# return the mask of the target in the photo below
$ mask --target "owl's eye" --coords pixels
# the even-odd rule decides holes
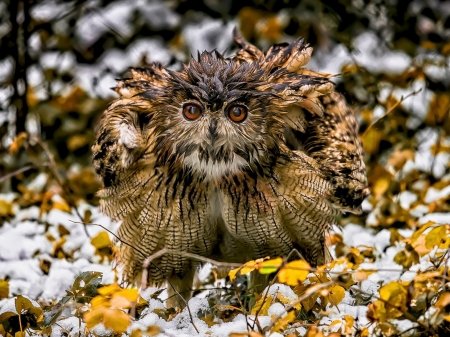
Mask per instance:
[[[244,121],[247,115],[247,108],[243,106],[239,105],[234,105],[230,107],[228,111],[228,115],[231,120],[237,123]]]
[[[202,110],[202,109],[199,105],[192,103],[187,103],[189,104],[185,104],[183,108],[183,114],[185,118],[189,120],[194,120],[201,116]]]

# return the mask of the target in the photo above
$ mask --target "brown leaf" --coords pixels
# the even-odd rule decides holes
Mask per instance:
[[[430,125],[439,125],[443,124],[449,115],[450,107],[450,95],[447,93],[435,93],[433,99],[431,100],[427,116],[426,117],[426,123]]]

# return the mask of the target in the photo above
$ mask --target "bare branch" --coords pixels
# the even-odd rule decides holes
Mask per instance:
[[[400,100],[393,105],[385,114],[374,121],[369,125],[362,135],[362,137],[365,136],[370,129],[381,120],[391,113],[396,108],[404,101],[408,98],[412,96],[416,95],[422,91],[422,87],[421,89],[414,91],[405,96],[401,96]]]
[[[43,163],[45,164],[37,165],[31,165],[25,166],[15,171],[0,177],[0,184],[13,177],[29,170],[36,168],[42,167],[46,167],[50,166],[50,163]]]

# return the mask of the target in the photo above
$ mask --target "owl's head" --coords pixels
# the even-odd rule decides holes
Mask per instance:
[[[147,68],[133,69],[131,78],[120,81],[116,89],[129,109],[137,113],[134,122],[138,126],[142,144],[147,147],[142,152],[154,155],[157,166],[165,166],[172,170],[185,170],[198,173],[208,179],[213,179],[242,170],[249,170],[261,175],[267,174],[286,152],[286,133],[289,128],[304,132],[304,110],[317,114],[323,113],[318,97],[330,91],[334,85],[326,78],[303,68],[310,58],[312,49],[300,39],[290,44],[276,45],[265,54],[235,34],[235,39],[241,48],[233,58],[226,58],[217,52],[203,52],[180,71],[172,71],[157,65]]]

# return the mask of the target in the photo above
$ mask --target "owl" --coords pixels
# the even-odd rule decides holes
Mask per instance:
[[[117,234],[121,242],[118,262],[122,265],[124,281],[140,283],[144,259],[165,248],[167,253],[153,260],[148,270],[148,283],[161,287],[168,280],[186,299],[190,298],[198,262],[183,256],[183,252],[193,253],[220,261],[241,263],[266,256],[286,256],[295,248],[312,266],[324,264],[330,259],[325,242],[327,232],[337,216],[344,212],[360,213],[362,201],[368,191],[361,144],[357,135],[358,124],[354,115],[327,75],[305,69],[313,49],[301,39],[288,43],[274,45],[265,53],[247,42],[235,31],[234,38],[240,49],[233,57],[226,58],[217,51],[201,53],[180,71],[169,70],[158,64],[131,70],[131,77],[119,80],[115,90],[121,96],[111,103],[102,116],[93,149],[93,164],[104,185],[99,193],[102,211],[114,219],[122,222]],[[174,305],[181,303],[175,298]]]

